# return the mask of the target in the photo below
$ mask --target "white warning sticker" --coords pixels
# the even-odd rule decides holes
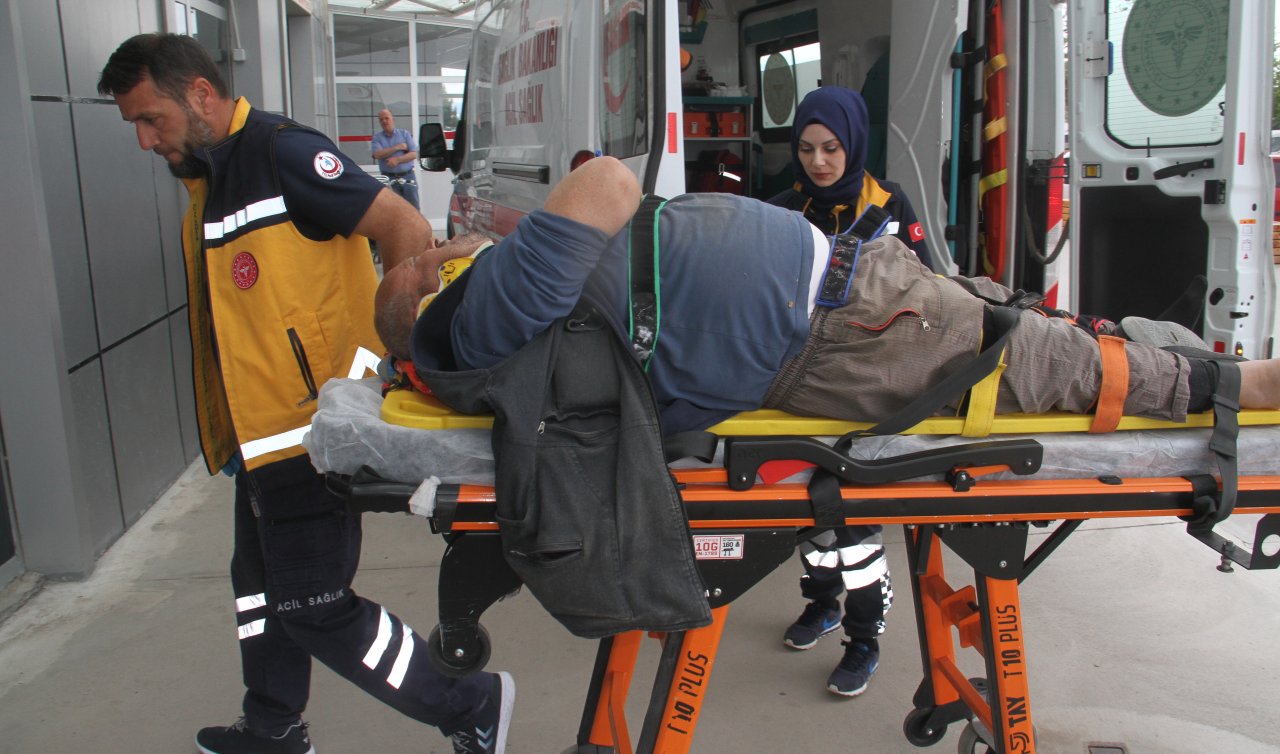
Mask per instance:
[[[693,535],[693,541],[696,559],[704,560],[719,559],[742,559],[744,552],[744,535],[738,534],[736,535]]]

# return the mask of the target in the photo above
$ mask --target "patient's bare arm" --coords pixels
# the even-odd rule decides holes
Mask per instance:
[[[1241,374],[1241,384],[1240,403],[1242,408],[1263,409],[1280,409],[1280,359],[1241,362],[1239,366]]]

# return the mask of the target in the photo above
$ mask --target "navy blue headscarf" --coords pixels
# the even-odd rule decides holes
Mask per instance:
[[[855,205],[862,190],[869,128],[869,116],[865,102],[860,94],[844,87],[826,86],[810,91],[797,107],[791,139],[793,171],[805,194],[813,199],[817,206],[830,207],[840,204]],[[843,175],[832,186],[820,187],[812,182],[800,161],[798,153],[799,137],[804,128],[813,123],[819,123],[832,131],[840,141],[846,153],[846,165]]]

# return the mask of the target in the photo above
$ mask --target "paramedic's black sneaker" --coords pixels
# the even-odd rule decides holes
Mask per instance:
[[[507,736],[514,702],[515,686],[512,676],[504,671],[492,675],[493,687],[489,696],[467,722],[466,726],[450,735],[454,754],[501,754],[505,752]]]
[[[842,641],[845,649],[843,658],[828,678],[828,690],[839,695],[852,697],[862,694],[866,689],[871,678],[878,668],[879,652],[878,647],[874,647],[857,640]]]
[[[804,609],[801,615],[785,632],[783,642],[788,647],[799,650],[805,650],[814,646],[821,637],[833,631],[841,625],[841,613],[839,609],[830,609],[817,602],[810,602]]]
[[[315,754],[315,749],[311,744],[307,730],[308,724],[299,720],[284,731],[275,735],[257,733],[248,728],[245,718],[241,717],[229,727],[218,726],[201,729],[196,736],[196,748],[203,754]]]

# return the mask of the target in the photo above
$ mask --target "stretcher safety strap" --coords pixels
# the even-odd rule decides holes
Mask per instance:
[[[1221,480],[1221,493],[1215,498],[1213,489],[1196,491],[1195,513],[1187,518],[1189,531],[1210,529],[1233,513],[1238,490],[1238,469],[1239,399],[1241,380],[1238,364],[1231,361],[1208,360],[1207,364],[1215,379],[1215,386],[1212,398],[1214,409],[1214,426],[1209,445],[1217,458]]]
[[[643,370],[647,370],[658,340],[660,321],[659,231],[658,216],[667,200],[655,195],[646,195],[629,224],[628,239],[630,313],[629,329],[633,352],[641,362]]]
[[[931,416],[944,406],[961,396],[984,377],[998,368],[1010,337],[1019,324],[1021,311],[1010,307],[993,306],[988,308],[990,323],[999,336],[961,369],[945,378],[888,419],[865,431],[847,433],[832,446],[837,453],[846,454],[857,438],[873,435],[899,434]],[[816,525],[823,528],[844,525],[843,500],[840,490],[840,479],[830,472],[818,468],[813,474],[807,488],[812,505]]]
[[[999,362],[990,374],[983,378],[970,389],[968,405],[961,435],[967,437],[985,437],[989,435],[993,426],[996,412],[999,383],[1003,373],[1007,367],[1007,349],[1001,349]]]
[[[1096,403],[1095,417],[1089,429],[1089,433],[1108,433],[1115,430],[1124,414],[1124,404],[1127,396],[1130,376],[1125,343],[1125,339],[1107,335],[1098,335],[1098,342],[1101,359],[1102,373],[1101,385]]]

